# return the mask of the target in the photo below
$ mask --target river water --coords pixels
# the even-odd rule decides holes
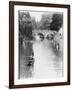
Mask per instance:
[[[26,52],[24,48],[24,44],[23,47],[20,48],[20,69],[19,67],[20,71],[20,78],[23,78],[21,79],[26,78],[30,78],[28,77],[32,78],[30,77],[40,79],[41,77],[41,79],[45,78],[43,79],[48,78],[53,78],[62,77],[63,75],[63,56],[61,55],[57,55],[57,53],[54,49],[52,45],[52,41],[45,39],[42,41],[35,41],[32,43],[32,47],[31,47],[34,53],[33,59],[34,57],[34,63],[33,67],[30,67],[26,65],[27,63],[26,57],[25,56],[25,52]],[[31,48],[30,51],[28,49],[28,52],[32,53],[31,52]],[[28,45],[27,49],[30,48]]]
[[[63,75],[63,64],[62,57],[57,56],[55,52],[52,47],[52,42],[47,40],[43,40],[45,41],[39,42],[34,43],[33,47],[34,51],[34,56],[35,60],[34,67],[34,78],[49,78],[62,77]]]

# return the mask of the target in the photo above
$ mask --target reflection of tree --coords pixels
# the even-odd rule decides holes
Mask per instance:
[[[50,29],[53,30],[57,31],[62,27],[63,21],[63,15],[61,14],[53,14],[52,21],[50,25]]]

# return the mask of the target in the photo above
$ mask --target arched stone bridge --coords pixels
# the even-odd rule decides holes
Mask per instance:
[[[45,37],[43,38],[47,38],[48,35],[50,38],[50,35],[53,35],[53,37],[56,33],[56,31],[46,30],[33,30],[33,37],[35,37],[39,35],[37,34],[41,34]]]
[[[33,36],[39,34],[37,33],[42,33],[45,37],[49,34],[55,34],[56,32],[55,31],[47,30],[33,30]]]

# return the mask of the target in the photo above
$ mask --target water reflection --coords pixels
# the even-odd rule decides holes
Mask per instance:
[[[54,51],[53,50],[52,46],[52,42],[45,40],[44,41],[39,43],[35,43],[33,47],[34,47],[35,60],[34,67],[34,77],[37,78],[48,78],[59,77],[63,76],[63,68],[62,64],[63,66],[62,59],[62,58],[56,55]]]
[[[41,79],[46,78],[51,78],[62,77],[63,75],[63,56],[57,51],[56,50],[53,46],[53,39],[52,34],[49,40],[48,37],[49,39],[48,35],[46,39],[42,34],[38,34],[40,35],[36,35],[34,39],[35,40],[27,41],[23,41],[22,47],[21,45],[20,48],[20,79],[23,78],[43,78]]]

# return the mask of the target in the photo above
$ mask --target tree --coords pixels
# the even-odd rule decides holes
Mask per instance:
[[[49,29],[49,28],[51,21],[52,15],[50,14],[43,14],[41,19],[38,25],[39,25],[38,28],[43,29]]]
[[[63,14],[55,14],[57,13],[53,14],[52,21],[50,25],[50,29],[56,31],[60,31],[58,30],[62,27],[63,21]]]
[[[23,38],[30,39],[32,38],[32,26],[31,17],[29,13],[30,12],[19,12],[19,31],[21,35],[22,33]]]
[[[35,29],[37,29],[37,22],[35,21],[35,17],[33,17],[32,19],[31,17],[32,27],[33,31]]]

